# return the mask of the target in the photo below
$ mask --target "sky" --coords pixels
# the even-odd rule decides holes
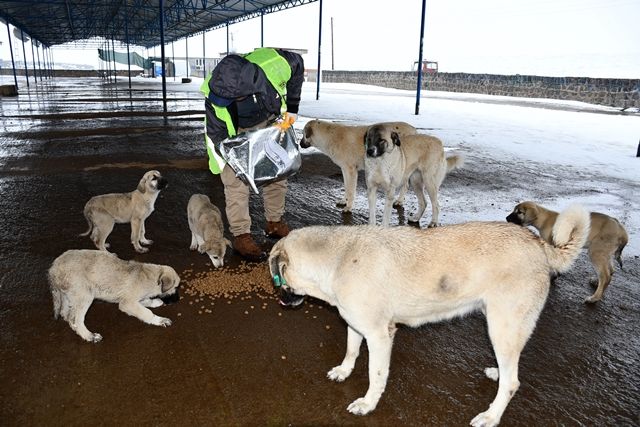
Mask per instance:
[[[423,58],[438,62],[440,71],[453,72],[630,78],[640,78],[640,0],[427,0],[426,5]],[[323,0],[322,57],[320,66],[324,69],[409,71],[418,58],[422,1],[418,0]],[[304,57],[307,68],[318,68],[318,16],[320,1],[264,16],[264,46],[307,49],[308,53]],[[247,52],[260,45],[260,18],[231,25],[232,51]],[[69,53],[54,47],[55,62],[82,63],[98,67],[97,51],[83,52],[73,48]],[[215,57],[226,50],[226,32],[224,28],[206,33],[207,56]],[[202,34],[189,39],[189,56],[202,56]],[[0,31],[0,59],[10,60],[6,29]],[[185,39],[174,43],[175,56],[185,56]],[[14,46],[18,56],[22,56],[21,50]],[[138,48],[138,53],[145,54],[146,50]],[[170,44],[165,54],[171,55]]]

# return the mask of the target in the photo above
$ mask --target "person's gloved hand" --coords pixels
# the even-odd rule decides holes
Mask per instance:
[[[276,126],[278,127],[283,131],[285,131],[291,127],[296,120],[297,118],[297,114],[288,112],[287,112],[283,115],[282,120],[277,121]]]

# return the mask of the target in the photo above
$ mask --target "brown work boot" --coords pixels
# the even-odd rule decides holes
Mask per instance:
[[[266,226],[265,234],[269,237],[274,238],[282,238],[287,236],[290,231],[288,226],[283,220],[276,222],[267,221]]]
[[[243,257],[249,260],[254,261],[260,261],[266,258],[266,254],[255,242],[252,237],[250,233],[246,233],[234,237],[233,244],[233,248]]]

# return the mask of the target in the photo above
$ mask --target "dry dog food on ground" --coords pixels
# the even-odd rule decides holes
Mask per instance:
[[[239,298],[243,300],[252,298],[248,293],[255,294],[258,298],[265,299],[272,298],[276,296],[267,263],[252,263],[242,262],[236,267],[225,267],[209,271],[193,274],[190,269],[183,272],[186,284],[184,292],[188,295],[197,297],[196,302],[204,302],[203,297],[216,298],[224,297],[228,299]]]

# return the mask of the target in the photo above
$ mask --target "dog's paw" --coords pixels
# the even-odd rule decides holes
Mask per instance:
[[[151,322],[155,325],[165,327],[171,326],[172,322],[170,319],[158,316],[154,316],[153,322]]]
[[[337,366],[333,368],[327,373],[327,377],[332,380],[338,382],[342,382],[347,378],[348,378],[351,372],[351,370],[349,370],[345,369],[340,366]]]
[[[144,247],[140,247],[136,248],[134,246],[135,251],[139,253],[145,253],[149,252],[149,249]]]
[[[584,302],[592,304],[597,302],[600,301],[601,298],[595,294],[591,296],[587,298],[586,298]]]
[[[365,398],[358,398],[347,407],[347,410],[353,414],[358,415],[364,415],[370,412],[375,408],[375,404],[373,405],[367,402]]]
[[[86,340],[89,342],[93,343],[97,343],[101,341],[102,341],[103,337],[98,333],[91,333]]]
[[[471,422],[470,425],[477,427],[493,427],[499,424],[499,419],[497,419],[487,411],[477,415]]]
[[[198,245],[194,243],[195,244],[191,244],[190,246],[190,250],[193,250],[191,251],[198,249]]]
[[[348,204],[347,203],[346,199],[342,199],[338,201],[337,200],[336,205],[338,207],[344,207]]]
[[[428,224],[427,228],[434,228],[439,226],[439,223],[435,222],[434,223],[433,221]]]
[[[498,381],[499,377],[499,372],[498,368],[492,367],[488,368],[485,368],[484,372],[487,377],[488,378],[494,381]]]
[[[151,245],[153,244],[153,240],[143,239],[139,241],[141,242],[140,243],[144,245]]]

